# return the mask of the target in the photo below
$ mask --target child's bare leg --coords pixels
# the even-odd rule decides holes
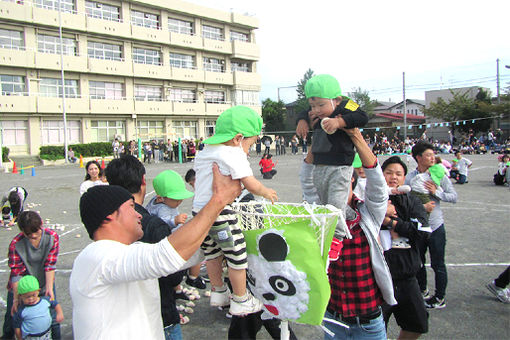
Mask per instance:
[[[229,278],[232,285],[233,290],[233,294],[239,297],[241,297],[245,296],[246,292],[246,270],[244,269],[234,269],[230,267],[228,267]]]
[[[223,261],[223,256],[218,257],[214,259],[206,261],[206,266],[211,285],[213,289],[223,287],[223,280],[222,275],[223,269],[222,265]]]
[[[191,276],[193,278],[199,277],[201,264],[200,263],[196,265],[189,268],[189,276]]]

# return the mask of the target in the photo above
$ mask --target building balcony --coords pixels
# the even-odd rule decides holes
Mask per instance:
[[[37,113],[63,113],[62,104],[62,97],[43,97],[39,96],[37,99]],[[89,113],[89,102],[88,98],[75,98],[65,97],[66,107],[66,113]]]
[[[40,52],[35,52],[35,67],[39,69],[61,70],[61,60],[59,54],[44,53]],[[78,56],[64,55],[63,58],[64,66],[64,70],[69,71],[82,72],[87,69],[87,58]]]
[[[88,71],[92,73],[104,74],[122,76],[133,76],[133,69],[130,63],[128,63],[123,60],[111,60],[92,58],[88,57]]]
[[[36,96],[28,96],[27,93],[14,93],[16,94],[5,93],[1,92],[0,95],[0,111],[2,114],[11,113],[16,113],[20,112],[25,113],[29,113],[36,112]]]
[[[169,79],[170,79],[172,73],[170,68],[166,66],[160,65],[145,64],[133,63],[133,73],[136,77],[145,78]]]
[[[259,20],[255,17],[250,16],[241,14],[240,13],[232,12],[231,15],[231,22],[234,23],[255,28],[258,28],[259,24]]]
[[[260,74],[248,72],[234,71],[233,74],[233,78],[234,86],[239,86],[253,88],[259,90],[261,86],[261,78]]]
[[[33,18],[33,22],[44,25],[59,27],[59,11],[54,9],[49,9],[33,6],[32,12]],[[86,27],[86,20],[84,15],[76,13],[71,13],[63,11],[61,13],[62,26],[68,29],[73,29],[81,31],[85,31]]]
[[[207,51],[210,51],[219,53],[224,54],[232,54],[232,45],[230,41],[219,40],[209,39],[203,38],[203,49]]]
[[[202,102],[189,103],[181,102],[172,102],[173,104],[173,114],[176,115],[203,115],[205,112],[205,104]]]
[[[233,106],[229,103],[206,103],[205,106],[205,114],[208,116],[218,116],[224,111],[232,107]]]
[[[34,61],[34,51],[29,51],[22,49],[17,49],[1,48],[0,46],[0,65],[5,66],[32,68]]]
[[[210,83],[228,85],[233,85],[233,75],[232,73],[218,72],[204,71],[204,82],[206,83]]]
[[[176,46],[194,49],[202,49],[203,47],[203,40],[201,37],[194,35],[190,35],[172,32],[170,32],[170,44]]]
[[[171,115],[173,110],[173,106],[172,102],[168,101],[135,101],[134,105],[135,111],[137,115]]]
[[[99,99],[90,99],[90,113],[93,114],[134,114],[134,100],[121,100]]]
[[[236,58],[249,60],[253,60],[255,61],[260,59],[260,49],[258,45],[253,43],[246,42],[235,40],[232,43],[232,58]]]
[[[29,4],[23,3],[25,4],[19,4],[15,2],[4,1],[0,1],[0,16],[4,18],[8,18],[11,20],[26,22],[32,22],[32,8]]]
[[[131,25],[131,30],[132,38],[145,41],[156,42],[163,44],[170,44],[170,35],[168,31],[159,29],[143,27],[144,26]]]
[[[117,38],[131,38],[131,29],[130,24],[122,21],[114,21],[97,18],[86,16],[86,28],[89,33],[95,33],[113,36]]]
[[[171,79],[173,80],[191,82],[204,82],[204,72],[195,68],[185,68],[171,67]]]

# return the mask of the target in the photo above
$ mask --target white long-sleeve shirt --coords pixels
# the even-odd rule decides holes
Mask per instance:
[[[129,245],[109,240],[102,240],[91,243],[81,252],[75,260],[70,280],[70,293],[73,304],[73,333],[75,339],[164,339],[163,324],[161,316],[159,288],[157,278],[168,275],[180,269],[185,262],[168,241],[165,237],[163,240],[156,244],[136,243]]]

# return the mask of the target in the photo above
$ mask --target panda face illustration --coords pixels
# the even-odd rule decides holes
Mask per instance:
[[[258,255],[248,254],[248,267],[247,276],[249,285],[252,292],[258,299],[262,301],[267,311],[277,318],[285,320],[289,319],[295,320],[308,310],[310,285],[307,281],[307,274],[298,270],[291,261],[286,260],[289,250],[288,245],[283,236],[283,231],[273,229],[269,229],[257,237],[257,241]]]

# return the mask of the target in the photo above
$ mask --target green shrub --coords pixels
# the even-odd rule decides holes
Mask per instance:
[[[9,152],[10,152],[9,148],[5,147],[2,147],[2,162],[9,162]]]
[[[108,156],[113,154],[112,145],[108,142],[95,142],[97,143],[81,144],[75,144],[69,145],[73,150],[75,154],[75,157],[79,157],[81,155],[84,157],[103,157]],[[40,146],[40,159],[50,160],[63,159],[65,155],[64,148],[63,146]]]

